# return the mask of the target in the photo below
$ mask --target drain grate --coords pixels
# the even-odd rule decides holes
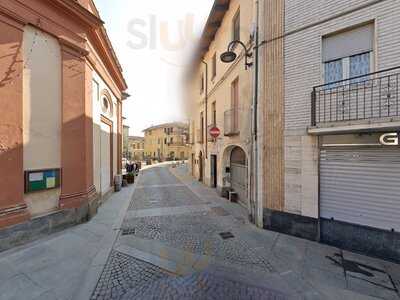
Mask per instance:
[[[227,239],[234,238],[234,235],[230,232],[223,232],[218,234],[220,235],[222,239],[226,240]]]
[[[123,230],[122,228],[121,234],[122,236],[129,235],[134,235],[135,233],[135,228],[124,228]]]

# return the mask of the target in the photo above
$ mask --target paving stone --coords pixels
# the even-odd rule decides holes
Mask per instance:
[[[27,300],[34,299],[46,292],[47,290],[34,282],[25,275],[21,274],[10,278],[0,283],[0,295],[2,300],[18,300],[22,299]]]
[[[157,281],[150,285],[141,289],[134,289],[128,292],[122,299],[126,300],[135,299],[181,299],[185,300],[221,299],[239,299],[282,300],[289,299],[289,296],[281,292],[263,287],[247,284],[222,277],[209,272],[203,272],[180,278],[168,278]]]
[[[41,269],[45,268],[50,265],[57,262],[57,254],[48,244],[44,243],[42,244],[37,244],[31,247],[25,248],[19,251],[14,254],[7,256],[7,261],[12,265],[15,270],[28,273]]]
[[[70,298],[61,298],[55,294],[55,293],[51,291],[48,291],[40,295],[36,298],[33,300],[66,300]]]
[[[371,296],[387,300],[399,300],[400,298],[399,296],[393,288],[389,288],[385,286],[378,285],[371,281],[364,279],[360,279],[355,277],[347,276],[348,289],[362,294]]]
[[[161,167],[153,167],[150,169],[148,169],[141,171],[141,176],[140,174],[139,179],[136,184],[139,187],[156,185],[175,184],[181,184],[181,183],[175,176],[171,176],[171,174],[168,168],[159,166]]]
[[[194,213],[176,216],[169,216],[151,217],[131,219],[125,220],[123,227],[135,228],[136,232],[135,236],[141,238],[158,240],[165,243],[170,246],[194,253],[217,257],[217,258],[250,268],[261,268],[269,273],[273,269],[264,256],[260,255],[245,242],[239,238],[235,238],[224,240],[219,236],[220,232],[235,231],[231,228],[221,226],[221,222],[212,213],[206,212],[204,213]]]
[[[104,269],[96,288],[92,295],[91,300],[99,300],[122,299],[122,296],[128,291],[134,289],[139,289],[148,284],[152,284],[158,280],[172,275],[164,270],[148,263],[122,253],[114,251],[111,254],[107,264]]]
[[[279,235],[276,241],[274,246],[271,251],[271,254],[279,261],[276,261],[278,265],[280,264],[284,266],[287,265],[289,269],[299,273],[301,273],[304,266],[304,262],[306,251],[307,245],[307,241],[297,238],[290,236],[283,235]]]
[[[342,273],[331,272],[324,269],[317,268],[315,267],[305,266],[302,274],[302,278],[313,285],[313,286],[326,285],[337,288],[344,289],[346,288],[346,281],[343,270]]]
[[[52,290],[59,298],[65,299],[69,299],[74,290],[74,288],[80,284],[84,275],[90,264],[90,259],[78,257],[62,260],[52,265],[42,269],[36,270],[30,273],[25,273],[31,280],[48,290]]]
[[[161,207],[174,207],[186,205],[194,205],[203,204],[205,203],[201,200],[192,192],[186,187],[178,186],[169,186],[165,187],[157,187],[159,188],[145,187],[140,189],[140,192],[136,192],[129,207],[129,210],[135,210],[152,208]]]
[[[5,259],[4,259],[0,261],[0,282],[3,282],[12,277],[13,277],[18,274],[17,270]]]
[[[341,259],[341,250],[336,248],[314,242],[307,242],[307,247],[305,255],[305,268],[316,268],[330,272],[335,274],[338,276],[344,276],[344,271],[343,267],[340,263]]]
[[[360,284],[358,285],[363,285],[367,283],[373,286],[377,287],[381,287],[382,289],[395,290],[395,287],[390,277],[386,271],[385,262],[381,260],[367,257],[353,253],[345,251],[343,253],[343,264],[346,271],[347,278],[353,278],[358,279],[363,282],[356,280],[353,281]]]
[[[400,291],[400,265],[389,262],[385,262],[385,267],[386,271],[391,278],[398,291]]]

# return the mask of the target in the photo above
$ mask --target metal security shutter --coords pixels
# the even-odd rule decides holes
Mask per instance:
[[[342,149],[334,148],[321,150],[320,167],[320,186],[321,218],[331,219],[383,229],[400,231],[400,148],[357,148]]]
[[[323,61],[326,62],[346,57],[371,51],[373,51],[374,41],[374,24],[369,24],[348,31],[326,37],[324,37],[322,41],[322,45]]]
[[[238,194],[239,202],[243,205],[247,207],[248,203],[247,202],[247,187],[248,185],[247,180],[248,172],[246,155],[243,149],[239,147],[235,147],[231,153],[231,160],[230,164],[231,170],[231,188]]]
[[[243,205],[247,207],[247,167],[248,166],[239,164],[231,163],[231,186],[234,191],[238,193],[239,202]]]

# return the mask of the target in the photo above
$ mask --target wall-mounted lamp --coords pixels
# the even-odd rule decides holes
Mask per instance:
[[[233,47],[237,44],[241,45],[244,48],[245,52],[245,68],[247,71],[247,68],[252,66],[254,64],[251,62],[249,62],[249,59],[252,58],[253,54],[251,51],[251,48],[247,49],[244,43],[238,40],[237,40],[230,42],[228,46],[227,51],[221,54],[220,58],[223,63],[231,63],[235,61],[237,57],[237,54],[233,51]]]

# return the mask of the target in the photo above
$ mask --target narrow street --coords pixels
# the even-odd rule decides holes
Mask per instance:
[[[398,265],[370,258],[316,243],[256,228],[247,221],[245,209],[218,196],[215,191],[194,180],[188,175],[186,167],[181,165],[174,168],[168,163],[143,170],[134,186],[114,195],[101,208],[98,215],[89,222],[19,249],[2,253],[0,257],[0,299],[93,299],[315,299],[399,299],[400,271]],[[14,283],[10,289],[10,282]]]

